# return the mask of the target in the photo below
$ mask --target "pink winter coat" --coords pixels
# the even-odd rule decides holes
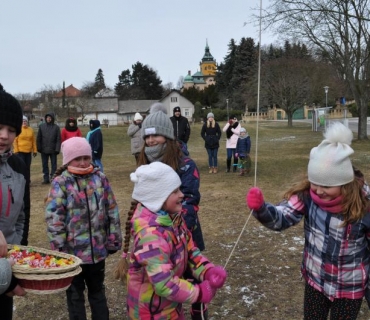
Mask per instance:
[[[209,268],[214,267],[195,245],[180,213],[172,219],[166,212],[153,213],[144,207],[138,206],[131,221],[131,232],[134,238],[134,243],[130,258],[130,264],[128,272],[127,287],[128,291],[127,298],[128,319],[149,319],[153,320],[184,319],[182,303],[192,304],[197,301],[199,294],[199,288],[183,278],[185,270],[189,270],[196,279],[203,281],[204,274]]]
[[[235,149],[236,147],[240,132],[241,126],[239,122],[238,125],[235,129],[231,127],[231,132],[232,130],[233,134],[230,138],[226,140],[226,148],[229,149]],[[228,121],[225,126],[223,128],[223,132],[226,132],[230,125]]]

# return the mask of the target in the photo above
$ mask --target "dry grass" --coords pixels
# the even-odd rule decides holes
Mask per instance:
[[[217,295],[210,305],[210,319],[301,319],[303,304],[303,283],[300,277],[300,267],[303,238],[302,224],[283,233],[272,232],[264,228],[252,217],[248,222],[227,265],[229,277],[226,285]],[[207,156],[203,141],[200,137],[200,124],[192,126],[192,132],[189,147],[191,155],[198,165],[201,173],[201,199],[200,216],[207,249],[204,253],[215,263],[225,265],[249,215],[249,211],[245,205],[245,195],[247,190],[255,184],[255,171],[251,172],[248,177],[240,177],[232,173],[225,173],[225,161],[226,155],[224,138],[219,151],[219,175],[208,174]],[[310,124],[298,123],[292,128],[288,128],[285,122],[259,122],[258,154],[256,176],[257,185],[264,191],[266,200],[273,202],[279,201],[283,193],[292,182],[298,180],[305,174],[310,149],[322,140],[322,133],[312,132]],[[123,227],[131,198],[132,184],[129,180],[129,173],[135,169],[134,157],[130,153],[127,127],[103,128],[104,148],[103,164],[119,203]],[[44,296],[28,294],[25,298],[16,298],[15,303],[16,308],[14,319],[68,319],[65,293]],[[45,232],[44,211],[44,199],[49,187],[42,185],[41,160],[39,155],[32,163],[32,175],[31,194],[32,198],[30,244],[49,248]],[[106,277],[106,292],[110,309],[111,319],[125,319],[125,287],[112,278],[112,270],[119,257],[119,253],[107,258]],[[356,152],[353,158],[353,164],[362,170],[367,178],[369,174],[369,141],[354,141],[353,146]],[[256,128],[254,123],[244,124],[252,139],[252,157],[255,164],[256,140]],[[368,312],[364,302],[359,319],[369,319]]]

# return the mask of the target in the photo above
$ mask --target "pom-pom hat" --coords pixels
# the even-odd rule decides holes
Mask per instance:
[[[131,181],[135,183],[132,198],[138,201],[151,211],[155,213],[159,211],[171,193],[181,186],[181,181],[177,173],[169,166],[161,162],[152,162],[152,163],[138,167],[135,172],[130,174]]]
[[[141,114],[137,112],[138,113],[135,113],[134,117],[134,121],[143,120],[143,118]]]
[[[63,155],[63,165],[67,164],[77,157],[86,156],[92,156],[92,152],[91,147],[87,140],[85,138],[79,137],[73,137],[64,141],[61,146],[61,150]]]
[[[15,128],[17,137],[21,133],[23,120],[23,114],[22,109],[17,99],[8,93],[0,89],[0,124],[5,125],[11,126],[11,127]]]
[[[327,130],[324,135],[325,139],[316,147],[313,148],[310,153],[310,158],[308,166],[308,180],[312,183],[318,185],[331,187],[344,185],[353,181],[354,179],[354,170],[349,156],[355,152],[350,146],[353,136],[352,131],[340,122],[334,122]]]
[[[162,103],[154,103],[150,109],[150,113],[144,120],[142,124],[142,139],[149,135],[160,135],[173,140],[175,140],[173,127],[172,123],[167,114],[167,111],[165,107]]]

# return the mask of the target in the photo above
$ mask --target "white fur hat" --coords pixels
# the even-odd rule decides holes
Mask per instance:
[[[136,114],[135,112],[134,121],[140,120],[143,120],[143,118],[141,114],[137,112]]]
[[[135,172],[130,174],[131,181],[135,183],[132,198],[138,201],[151,211],[155,213],[159,211],[171,193],[181,186],[181,181],[177,173],[169,166],[160,162],[154,162],[147,165],[143,165],[137,168]]]
[[[331,187],[344,185],[354,180],[354,171],[349,156],[355,152],[350,146],[353,136],[352,131],[340,122],[334,122],[327,130],[324,135],[325,139],[316,147],[313,148],[310,153],[310,159],[308,165],[308,180],[312,183],[322,186],[327,186]]]

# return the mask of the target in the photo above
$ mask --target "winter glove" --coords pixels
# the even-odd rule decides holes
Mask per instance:
[[[246,203],[251,210],[257,210],[261,208],[264,203],[264,199],[263,195],[262,190],[256,187],[254,187],[250,189],[246,197]]]
[[[204,278],[209,281],[211,286],[217,289],[221,288],[224,284],[226,280],[227,276],[227,273],[223,267],[219,266],[214,266],[216,267],[211,268],[208,270],[207,271]]]
[[[237,153],[235,153],[234,156],[236,158],[238,158],[239,154]]]
[[[199,289],[199,295],[197,301],[197,302],[204,303],[208,303],[212,300],[216,293],[216,288],[212,287],[209,281],[207,280],[204,281],[197,285]]]

